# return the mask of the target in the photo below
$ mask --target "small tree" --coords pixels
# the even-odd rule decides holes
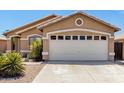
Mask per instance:
[[[38,61],[42,60],[42,50],[43,52],[42,40],[38,39],[36,40],[34,40],[31,45],[30,48],[31,48],[30,57],[30,58],[36,60],[34,61]]]

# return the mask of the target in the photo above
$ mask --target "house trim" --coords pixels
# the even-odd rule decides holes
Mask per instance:
[[[110,36],[112,35],[109,33],[97,31],[98,30],[86,29],[77,28],[75,29],[71,29],[59,30],[52,31],[47,33],[45,38],[44,36],[43,39],[48,39],[48,36],[51,34],[59,33],[63,32],[67,32],[78,31],[76,30],[81,31],[85,31],[89,32],[98,33],[106,35],[109,35],[110,38],[114,36]]]
[[[42,39],[42,35],[36,34],[32,34],[30,35],[29,35],[25,38],[21,38],[20,35],[13,35],[8,38],[7,39],[7,40],[11,40],[12,37],[19,36],[20,38],[20,40],[28,40],[29,38],[30,37],[35,35],[36,36],[40,36]]]
[[[37,34],[30,34],[32,35],[28,35],[27,38],[28,39],[33,36],[37,36],[42,37],[41,35]]]
[[[109,54],[110,56],[114,56],[116,54],[114,52],[110,52]]]
[[[42,52],[42,55],[48,55],[48,52]]]
[[[18,34],[19,34],[29,30],[40,25],[42,25],[49,22],[59,18],[61,17],[59,16],[56,17],[51,19],[41,23],[28,28],[26,28],[18,32],[15,33]]]
[[[12,35],[8,38],[16,37],[20,37],[20,35]]]
[[[75,25],[80,27],[81,26],[85,23],[84,22],[82,18],[77,18],[75,21]],[[80,24],[78,24],[77,21],[80,20],[83,22]]]

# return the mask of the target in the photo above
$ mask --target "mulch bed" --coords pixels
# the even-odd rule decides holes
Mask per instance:
[[[30,64],[26,64],[28,65],[24,65],[26,69],[25,71],[25,75],[21,77],[5,78],[0,78],[0,83],[31,83],[40,71],[45,65],[46,64],[32,64],[34,65]]]

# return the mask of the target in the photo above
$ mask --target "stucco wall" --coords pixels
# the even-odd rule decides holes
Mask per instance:
[[[49,40],[48,39],[44,39],[43,42],[43,52],[48,52],[49,50]],[[43,57],[44,60],[48,60],[49,58],[50,57],[46,54],[44,54]]]
[[[27,40],[20,40],[20,50],[24,50],[22,51],[26,50],[25,51],[29,50],[29,41]]]
[[[109,60],[114,60],[114,55],[116,55],[112,53],[114,53],[114,38],[109,38],[108,45],[108,49],[109,51],[108,56]]]
[[[1,53],[6,52],[7,45],[7,41],[5,40],[0,40],[0,52],[3,52]]]
[[[44,28],[44,33],[43,34],[45,37],[46,33],[56,30],[69,29],[76,28],[91,29],[104,32],[111,33],[113,36],[114,32],[114,29],[97,21],[94,20],[86,16],[84,16],[80,14],[73,16],[66,19],[58,22],[50,25]],[[75,25],[75,20],[78,18],[82,18],[83,20],[84,21],[82,26],[80,27],[79,27]]]
[[[11,40],[9,38],[7,41],[7,51],[10,51],[11,49]]]
[[[27,39],[28,36],[35,34],[41,35],[42,37],[42,32],[36,28],[32,28],[34,29],[31,29],[25,32],[20,34],[21,38],[22,38],[25,39],[23,38]]]

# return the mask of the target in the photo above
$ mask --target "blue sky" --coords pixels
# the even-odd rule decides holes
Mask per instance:
[[[10,30],[23,25],[27,23],[29,23],[33,21],[41,18],[50,14],[66,15],[70,14],[76,11],[74,10],[58,10],[60,11],[56,10],[43,10],[45,11],[41,10],[0,10],[0,34],[3,34],[6,30]],[[114,25],[122,29],[120,30],[122,31],[117,32],[116,35],[124,33],[124,11],[120,10],[82,10],[85,12],[96,17],[101,19]]]

